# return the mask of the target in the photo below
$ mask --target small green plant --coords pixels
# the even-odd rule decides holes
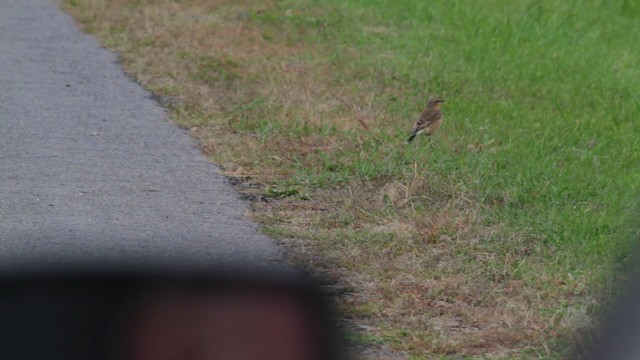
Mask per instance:
[[[287,197],[296,196],[300,194],[299,190],[291,188],[282,189],[274,188],[268,188],[266,191],[266,195],[269,197],[279,199],[285,198]]]

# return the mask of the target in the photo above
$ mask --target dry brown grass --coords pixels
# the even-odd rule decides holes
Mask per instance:
[[[254,153],[267,152],[277,162],[295,162],[290,156],[330,150],[336,145],[334,141],[313,135],[294,141],[288,137],[276,133],[269,142],[256,141],[255,135],[241,132],[234,126],[240,116],[246,119],[258,120],[265,116],[263,108],[278,109],[267,116],[300,122],[313,127],[324,125],[328,119],[341,130],[377,125],[367,123],[374,118],[370,98],[354,99],[351,84],[332,82],[328,64],[310,62],[302,58],[307,50],[301,44],[285,45],[265,40],[263,34],[245,20],[247,4],[221,1],[195,3],[190,6],[169,2],[137,7],[128,16],[116,15],[118,6],[126,7],[126,2],[114,1],[96,8],[95,13],[114,13],[102,27],[90,29],[108,36],[108,43],[121,53],[125,65],[137,80],[156,93],[175,97],[181,104],[173,108],[177,124],[192,128],[206,152],[213,155],[235,174],[245,172],[260,181],[268,182],[271,177],[287,176],[286,170],[279,174],[272,173],[282,169],[254,164]],[[113,27],[123,29],[127,39],[113,38]],[[256,101],[263,105],[252,108],[251,104]],[[98,19],[97,15],[89,15],[92,20]],[[269,7],[270,3],[265,1],[262,7]],[[97,27],[100,23],[92,22],[92,27]]]
[[[252,216],[287,247],[293,260],[337,278],[346,291],[341,298],[349,321],[365,339],[384,339],[385,345],[415,354],[460,354],[502,357],[549,354],[545,344],[563,324],[589,318],[583,313],[544,313],[578,297],[585,298],[584,290],[561,275],[547,272],[535,240],[525,232],[513,234],[499,224],[484,224],[481,205],[471,194],[435,176],[418,164],[411,164],[403,178],[349,181],[333,188],[310,188],[306,199],[291,197],[252,204]],[[274,41],[248,16],[276,6],[273,1],[180,1],[76,0],[77,6],[66,6],[86,28],[122,56],[124,67],[136,80],[159,95],[177,99],[169,105],[175,122],[190,129],[206,153],[222,165],[228,176],[262,185],[250,190],[264,195],[265,187],[292,174],[297,167],[317,168],[319,154],[349,150],[360,152],[364,138],[395,131],[395,127],[408,125],[384,107],[377,98],[399,93],[397,88],[379,83],[376,76],[339,77],[340,65],[330,66],[321,55],[323,50],[301,41],[287,41],[287,35],[273,30]],[[314,133],[291,137],[285,129],[262,131],[250,127],[269,117],[291,126],[334,127],[336,135]],[[376,26],[365,31],[378,32],[387,30]],[[338,134],[347,132],[355,136],[346,138]],[[344,57],[357,56],[346,49]],[[477,145],[468,151],[482,151]]]
[[[374,337],[391,336],[395,345],[416,353],[424,352],[446,354],[458,353],[507,357],[515,350],[538,346],[550,336],[554,336],[555,322],[541,315],[545,308],[552,306],[544,293],[545,282],[540,283],[541,288],[535,288],[514,274],[519,265],[537,268],[544,275],[543,264],[531,263],[529,257],[533,251],[524,236],[517,240],[518,245],[500,255],[482,243],[501,229],[480,226],[476,207],[462,196],[432,204],[430,213],[417,213],[412,208],[415,200],[407,199],[407,184],[387,184],[374,189],[362,184],[353,184],[346,189],[318,193],[313,201],[289,200],[256,204],[257,210],[254,215],[262,223],[284,229],[285,241],[291,242],[298,261],[312,267],[323,266],[325,272],[336,273],[351,291],[343,299],[358,326]],[[397,207],[394,215],[374,216],[385,196]],[[308,240],[310,230],[314,231],[312,239]]]

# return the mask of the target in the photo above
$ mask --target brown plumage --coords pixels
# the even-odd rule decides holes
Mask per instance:
[[[443,114],[439,104],[445,101],[445,100],[435,98],[431,98],[428,102],[426,107],[420,115],[416,122],[415,127],[408,140],[410,143],[418,134],[425,133],[429,136],[434,134],[441,125],[443,118]]]

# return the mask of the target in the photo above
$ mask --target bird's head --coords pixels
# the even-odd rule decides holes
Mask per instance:
[[[443,99],[435,98],[431,98],[428,102],[427,106],[430,107],[439,107],[440,103],[445,102],[445,100]]]

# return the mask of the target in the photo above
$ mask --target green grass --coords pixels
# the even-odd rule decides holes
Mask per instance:
[[[257,19],[288,33],[282,41],[300,41],[300,34],[327,51],[343,81],[369,79],[403,91],[388,99],[378,99],[387,110],[413,120],[426,96],[437,95],[450,100],[445,104],[446,122],[442,136],[425,152],[425,138],[408,149],[402,149],[409,122],[392,125],[395,131],[375,133],[362,144],[363,150],[355,155],[351,148],[320,154],[317,168],[300,167],[296,181],[305,186],[333,186],[338,181],[400,177],[408,164],[417,162],[447,181],[469,189],[488,207],[488,221],[506,222],[515,228],[527,228],[535,239],[558,251],[558,268],[564,272],[601,272],[617,265],[628,255],[637,213],[637,186],[640,182],[640,96],[640,48],[633,45],[639,36],[640,6],[630,1],[459,1],[325,1],[319,2],[329,10],[320,15],[308,16],[308,2],[281,2],[269,15]],[[481,152],[466,152],[468,144],[490,144]],[[345,48],[359,55],[344,58]],[[293,9],[293,16],[281,16],[285,9]]]
[[[640,46],[640,5],[630,0],[595,1],[545,0],[526,1],[300,0],[241,2],[73,0],[66,6],[104,43],[121,53],[127,70],[152,91],[182,100],[173,110],[173,119],[183,127],[198,127],[195,133],[209,157],[224,165],[227,173],[265,183],[263,195],[272,202],[254,205],[254,215],[270,236],[303,242],[302,258],[316,266],[323,257],[358,290],[346,301],[346,312],[375,330],[353,334],[357,342],[384,343],[418,357],[436,355],[560,358],[574,350],[598,309],[594,301],[611,292],[637,241],[638,188],[640,177]],[[444,97],[445,122],[436,136],[405,143],[414,121],[430,96]],[[477,332],[464,332],[473,325]]]
[[[640,48],[633,45],[639,36],[640,7],[629,1],[591,1],[587,4],[573,1],[431,1],[325,1],[320,3],[333,11],[310,17],[306,12],[307,2],[284,2],[262,21],[284,29],[313,28],[308,35],[318,46],[329,49],[329,57],[339,62],[346,47],[359,54],[336,66],[341,76],[370,78],[403,91],[391,99],[380,99],[390,110],[413,120],[427,95],[439,95],[449,100],[445,105],[446,121],[441,138],[435,139],[429,151],[425,151],[425,138],[405,151],[403,142],[410,121],[392,125],[396,132],[373,134],[364,145],[361,153],[335,151],[329,155],[320,154],[324,168],[301,175],[315,185],[313,178],[343,179],[393,177],[415,161],[447,180],[469,188],[485,203],[505,202],[500,206],[490,206],[491,218],[530,229],[545,243],[562,249],[567,270],[592,271],[601,265],[620,260],[614,255],[632,239],[631,226],[636,216],[637,186],[640,181],[640,123],[636,117],[640,110]],[[466,152],[468,144],[489,144],[483,152]],[[289,17],[275,15],[289,8],[297,15]],[[367,32],[366,26],[379,27],[379,31]]]

